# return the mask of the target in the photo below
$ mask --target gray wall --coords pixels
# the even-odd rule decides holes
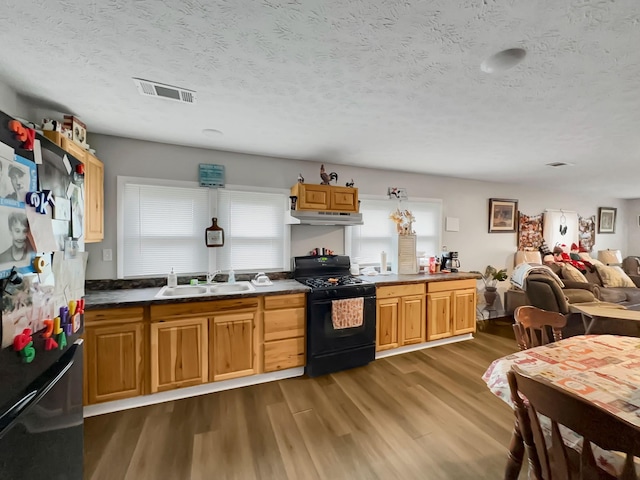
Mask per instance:
[[[596,215],[599,206],[618,207],[618,221],[615,234],[597,235],[595,249],[620,248],[626,255],[628,228],[623,219],[627,218],[627,201],[568,194],[561,191],[551,191],[521,187],[517,185],[473,181],[384,170],[324,164],[328,169],[339,173],[340,183],[353,178],[360,194],[385,195],[388,186],[406,187],[410,196],[443,199],[443,215],[460,218],[460,232],[443,232],[443,243],[451,250],[458,250],[464,270],[483,270],[487,264],[512,268],[517,235],[502,233],[487,234],[488,210],[488,198],[514,198],[519,200],[519,209],[527,214],[534,215],[547,208],[577,211],[582,216]],[[298,173],[302,173],[308,183],[319,182],[319,163],[177,146],[103,135],[90,135],[89,142],[97,151],[97,156],[105,163],[105,239],[102,243],[86,245],[89,256],[87,279],[101,279],[116,278],[116,175],[197,181],[198,163],[225,164],[227,184],[283,188],[289,188],[295,183]],[[292,226],[292,256],[305,254],[317,245],[343,252],[343,227]],[[102,262],[103,248],[113,249],[114,262]]]
[[[28,117],[30,112],[28,106],[24,100],[18,95],[16,91],[4,82],[0,81],[0,110],[12,116],[17,117],[24,118]]]

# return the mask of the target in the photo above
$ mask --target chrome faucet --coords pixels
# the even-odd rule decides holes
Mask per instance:
[[[208,272],[206,275],[206,280],[207,284],[215,283],[215,277],[223,271],[220,270],[216,270],[212,272]]]

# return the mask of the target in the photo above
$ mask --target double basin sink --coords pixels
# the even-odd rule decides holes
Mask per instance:
[[[194,297],[214,295],[220,295],[238,293],[245,293],[255,291],[255,287],[248,281],[240,281],[233,283],[221,283],[202,285],[181,285],[174,287],[164,286],[155,296],[155,298],[175,298]]]

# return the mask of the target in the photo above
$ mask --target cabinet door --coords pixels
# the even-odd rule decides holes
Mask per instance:
[[[400,313],[399,344],[402,345],[414,344],[424,342],[426,338],[426,299],[424,295],[411,296],[401,297],[400,302]]]
[[[335,211],[354,212],[358,212],[358,190],[355,188],[331,186],[329,209]]]
[[[298,198],[298,208],[308,210],[328,210],[330,203],[330,187],[323,185],[314,185],[300,184],[299,189],[300,198]]]
[[[86,151],[85,160],[85,205],[84,234],[86,243],[99,242],[103,240],[104,234],[104,167],[102,162],[90,153]]]
[[[427,296],[427,340],[429,341],[452,336],[451,313],[452,309],[451,302],[452,296],[450,290],[441,292],[429,293]]]
[[[254,331],[256,312],[247,312],[244,313],[215,315],[211,320],[210,351],[210,381],[216,381],[251,375],[257,373],[256,350],[256,337]]]
[[[198,317],[171,321],[151,323],[151,391],[156,392],[204,383],[208,382],[208,344],[207,340],[208,322],[207,318]]]
[[[476,289],[465,289],[461,290],[453,291],[453,310],[452,314],[453,324],[453,331],[454,335],[475,332],[476,322]]]
[[[377,301],[377,309],[376,328],[377,332],[376,339],[376,352],[398,347],[398,330],[399,308],[399,298],[385,298]]]
[[[91,404],[143,395],[143,377],[144,325],[140,322],[105,326],[87,326],[85,330],[86,344],[85,348],[86,360],[87,403]]]

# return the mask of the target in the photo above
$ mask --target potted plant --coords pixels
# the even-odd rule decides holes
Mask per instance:
[[[484,274],[482,274],[482,278],[485,285],[485,290],[484,294],[485,300],[487,306],[492,306],[497,296],[497,282],[506,280],[508,276],[506,272],[506,268],[498,270],[495,267],[488,265],[485,270]]]

